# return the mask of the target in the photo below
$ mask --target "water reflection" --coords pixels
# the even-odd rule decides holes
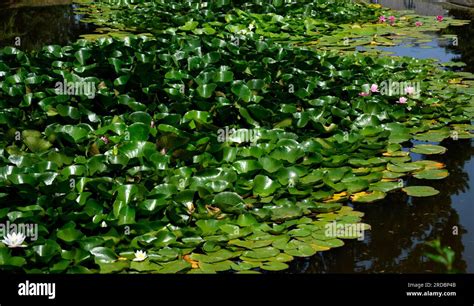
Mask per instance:
[[[80,16],[74,14],[74,5],[52,5],[41,7],[14,7],[0,8],[0,47],[9,46],[15,46],[19,47],[23,50],[31,50],[38,49],[47,44],[57,44],[64,45],[76,40],[80,34],[92,32],[94,28],[93,26],[80,22]],[[2,1],[0,4],[5,5]]]
[[[458,38],[458,42],[457,46],[450,44],[447,45],[447,49],[451,50],[459,55],[459,60],[467,64],[465,70],[470,72],[474,72],[474,44],[472,40],[474,36],[474,22],[469,23],[471,24],[460,27],[449,27],[441,32],[441,34],[455,34]],[[452,16],[459,19],[474,20],[474,9],[470,10],[451,9],[449,13]]]
[[[445,15],[446,11],[443,7],[442,1],[418,0],[372,0],[371,3],[377,3],[383,6],[392,8],[398,10],[414,10],[416,14],[423,15],[430,15],[434,16],[439,15]]]

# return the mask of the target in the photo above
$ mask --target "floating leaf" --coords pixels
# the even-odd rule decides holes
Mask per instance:
[[[419,144],[415,146],[410,150],[414,153],[430,155],[433,154],[443,154],[446,152],[446,148],[441,146],[429,144]]]
[[[351,197],[351,201],[355,202],[366,203],[374,202],[385,198],[386,194],[381,191],[375,190],[371,192],[362,192],[354,194]]]
[[[414,173],[413,176],[419,179],[429,179],[431,180],[442,179],[446,178],[449,174],[447,170],[441,169],[443,170],[439,170],[433,169],[435,170],[426,169],[428,170],[423,170],[419,172]]]
[[[402,189],[405,192],[410,196],[417,197],[426,197],[433,196],[439,194],[439,191],[429,186],[410,186]]]

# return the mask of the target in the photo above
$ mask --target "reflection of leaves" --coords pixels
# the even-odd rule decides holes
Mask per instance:
[[[449,247],[442,247],[441,244],[440,240],[433,240],[435,241],[427,242],[426,245],[432,248],[436,253],[436,254],[426,252],[425,255],[426,256],[433,261],[437,263],[441,264],[445,267],[446,271],[451,273],[454,272],[453,269],[453,265],[455,258],[455,252]]]

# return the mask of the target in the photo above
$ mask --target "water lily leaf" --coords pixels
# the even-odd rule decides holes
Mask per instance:
[[[255,259],[259,259],[272,257],[277,256],[280,252],[277,248],[271,247],[264,247],[262,248],[257,248],[252,250],[244,251],[242,254],[242,256]]]
[[[127,140],[136,141],[145,141],[148,139],[149,135],[150,127],[148,123],[148,125],[140,122],[136,122],[129,126],[127,130],[129,134],[128,137],[130,138]]]
[[[141,262],[131,262],[131,263],[124,261],[116,261],[118,262],[105,263],[99,262],[98,264],[100,269],[100,273],[103,274],[107,274],[119,272],[125,269],[130,267],[132,269],[139,271],[150,271],[154,269],[146,270],[148,269],[137,269],[137,266],[140,266]]]
[[[222,221],[211,219],[206,220],[202,219],[197,221],[196,224],[202,231],[202,234],[205,235],[211,235],[215,233],[219,230],[220,226],[222,223]]]
[[[33,247],[34,251],[41,257],[45,257],[48,260],[54,256],[55,255],[60,253],[61,252],[61,248],[59,244],[55,241],[50,239],[47,239],[44,244],[38,245]]]
[[[289,255],[297,257],[308,257],[312,256],[317,252],[311,245],[301,241],[297,240],[291,240],[284,249],[284,252]]]
[[[175,274],[186,269],[190,269],[192,265],[188,262],[184,260],[177,260],[171,262],[165,263],[161,265],[161,269],[157,271],[158,273],[163,274]]]
[[[299,217],[303,214],[302,210],[299,207],[295,206],[286,206],[280,207],[276,206],[270,208],[271,210],[271,219],[274,221],[280,221],[293,219]]]
[[[449,130],[430,130],[424,133],[417,134],[413,137],[417,140],[424,141],[436,142],[440,142],[445,139],[449,137],[450,137],[451,134],[450,134]]]
[[[258,224],[258,221],[250,214],[240,214],[237,220],[237,224],[241,227],[253,226],[254,225]]]
[[[214,82],[225,82],[225,83],[233,81],[234,75],[232,71],[217,71],[214,75],[214,79],[213,77]]]
[[[424,154],[428,155],[433,154],[443,154],[446,152],[446,148],[441,146],[429,144],[418,144],[411,149],[411,152],[420,154]]]
[[[445,164],[444,164],[440,162],[428,160],[422,160],[418,161],[412,162],[419,165],[423,167],[424,170],[429,170],[440,169],[445,168]]]
[[[245,102],[249,102],[252,96],[252,94],[250,88],[245,84],[241,82],[234,82],[234,83],[231,88],[231,91],[237,96]]]
[[[124,155],[129,159],[142,157],[146,156],[150,156],[155,153],[156,153],[156,149],[155,145],[149,142],[143,141],[131,141],[118,148],[119,153]]]
[[[448,171],[444,169],[440,170],[434,169],[433,170],[427,169],[428,170],[423,170],[419,172],[414,173],[413,176],[419,179],[442,179],[446,178],[449,174],[449,172]]]
[[[424,197],[433,196],[439,194],[439,191],[429,186],[410,186],[402,189],[405,192],[410,196],[417,197]]]
[[[198,86],[197,90],[199,94],[202,98],[210,98],[214,92],[217,87],[217,85],[215,84],[203,84]]]
[[[245,204],[245,203],[241,197],[236,193],[232,192],[223,192],[218,194],[214,197],[213,204],[214,206],[219,207],[222,211],[231,213],[235,213],[239,214],[244,213],[246,209]]]
[[[89,132],[90,131],[86,128],[81,126],[63,125],[65,126],[60,126],[55,129],[56,133],[63,133],[71,137],[74,142],[78,143],[82,141],[88,136]]]
[[[116,190],[117,195],[117,199],[124,202],[124,204],[128,204],[134,199],[135,199],[139,192],[139,189],[137,185],[132,184],[129,184],[125,185],[120,185]]]
[[[232,164],[233,166],[239,174],[246,173],[257,170],[261,169],[261,167],[262,167],[258,161],[254,160],[241,160],[237,161]]]
[[[288,235],[292,237],[305,237],[310,235],[312,233],[308,230],[299,228],[300,229],[294,229],[288,232]]]
[[[90,250],[91,254],[95,256],[95,260],[100,263],[110,263],[114,262],[117,258],[117,256],[110,248],[102,247],[97,247]]]
[[[277,182],[274,181],[267,176],[262,175],[258,175],[254,178],[253,193],[255,195],[260,195],[258,196],[266,197],[274,193],[281,185]]]
[[[57,235],[58,238],[67,242],[73,242],[78,240],[79,238],[83,236],[83,233],[80,231],[72,227],[68,227],[63,229],[58,230]]]
[[[418,164],[414,163],[393,164],[392,164],[391,163],[387,164],[387,169],[392,172],[396,172],[399,173],[404,172],[402,173],[409,172],[419,170],[423,167]]]
[[[381,191],[375,190],[371,192],[364,192],[356,193],[351,196],[351,201],[356,202],[365,203],[369,203],[377,201],[385,198],[386,195],[387,194]]]
[[[36,153],[43,152],[49,149],[52,145],[49,141],[40,138],[32,137],[26,137],[22,139],[24,140],[23,141],[28,148],[29,149],[33,152]]]
[[[222,249],[215,252],[211,252],[206,255],[202,254],[192,253],[190,256],[191,259],[194,260],[201,262],[210,263],[214,263],[224,261],[238,256],[240,254],[229,251],[225,249]]]
[[[132,261],[130,264],[130,269],[142,272],[153,271],[158,271],[162,269],[161,265],[159,265],[155,263],[150,262],[149,260],[144,260],[146,261]],[[110,264],[105,264],[108,265],[113,265],[114,263]]]
[[[124,205],[120,210],[118,216],[119,217],[118,221],[118,225],[122,225],[133,224],[135,223],[135,214],[136,216],[135,208],[127,205]]]
[[[397,189],[400,189],[404,186],[402,181],[400,184],[398,181],[394,182],[386,181],[382,181],[370,185],[370,190],[373,191],[378,191],[386,193]]]
[[[315,243],[316,244],[323,247],[333,248],[340,247],[344,245],[344,243],[342,240],[338,239],[330,239],[328,240],[316,240]]]
[[[282,262],[272,261],[268,261],[270,262],[265,262],[260,265],[260,268],[264,270],[273,271],[279,271],[283,270],[288,269],[289,266],[286,264]]]
[[[90,58],[91,57],[91,53],[86,49],[81,49],[74,53],[75,58],[76,58],[80,65],[84,65],[86,64],[86,60]]]
[[[259,240],[255,241],[241,240],[230,240],[229,243],[229,245],[233,245],[241,247],[248,249],[256,249],[260,248],[265,247],[273,243],[273,241],[271,240]]]

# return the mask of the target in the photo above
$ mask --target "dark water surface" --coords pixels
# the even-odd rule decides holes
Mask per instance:
[[[45,45],[54,44],[64,45],[75,41],[81,34],[90,33],[96,28],[92,25],[80,22],[81,15],[74,15],[74,9],[75,5],[69,0],[51,0],[29,1],[10,1],[0,0],[0,47],[11,46],[15,46],[23,50],[36,50]]]
[[[424,243],[439,238],[443,245],[451,247],[456,253],[455,269],[460,272],[474,273],[474,193],[472,189],[474,182],[474,162],[472,158],[474,153],[471,140],[449,140],[440,143],[449,149],[446,154],[433,158],[446,164],[451,176],[441,181],[419,181],[412,179],[408,180],[409,185],[421,184],[434,186],[441,193],[434,197],[413,199],[400,192],[391,194],[383,201],[371,204],[357,205],[355,209],[365,212],[364,221],[372,226],[372,230],[366,233],[364,241],[348,241],[344,247],[326,252],[322,252],[311,258],[292,262],[290,273],[348,273],[357,272],[398,273],[443,271],[441,267],[431,262],[423,255],[426,250]],[[94,32],[93,26],[80,22],[81,16],[74,15],[74,5],[68,0],[22,1],[8,1],[0,0],[0,46],[14,46],[16,37],[21,37],[20,49],[35,50],[47,44],[66,44],[75,40],[82,34]],[[421,58],[436,58],[442,61],[459,60],[467,63],[465,70],[474,72],[474,23],[461,27],[450,27],[440,34],[457,34],[459,38],[458,46],[437,40],[424,44],[432,47],[428,49],[416,44],[387,48],[383,50],[394,52],[395,55],[403,55]],[[397,9],[411,9],[422,15],[449,15],[462,19],[473,19],[474,13],[465,10],[453,9],[448,10],[441,5],[432,1],[384,0],[375,2]],[[458,227],[458,235],[453,235],[453,227]]]

